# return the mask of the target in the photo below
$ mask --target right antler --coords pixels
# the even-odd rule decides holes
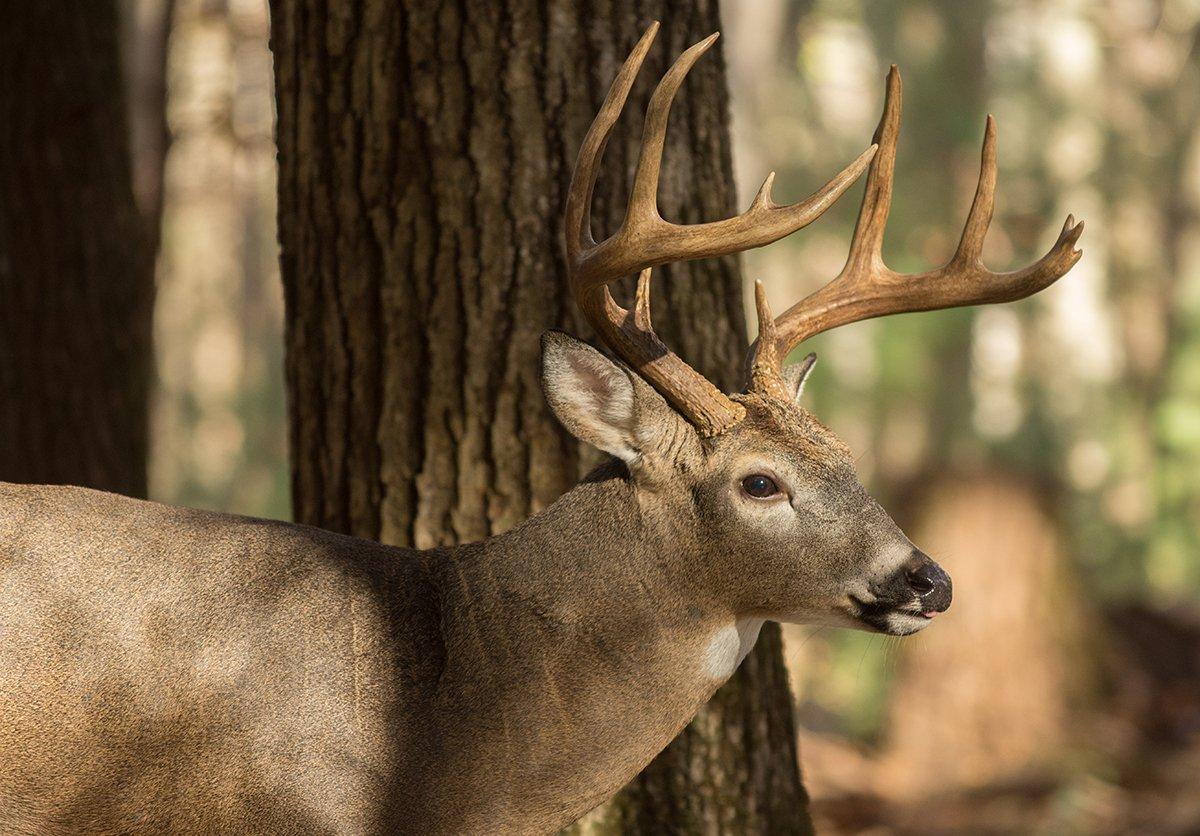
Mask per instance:
[[[878,149],[870,168],[847,262],[836,278],[789,309],[777,319],[772,319],[761,283],[756,288],[760,335],[749,354],[752,390],[787,398],[781,375],[782,361],[795,346],[809,337],[847,323],[890,314],[1019,300],[1043,289],[1065,274],[1083,254],[1074,248],[1084,225],[1069,215],[1057,241],[1045,256],[1027,268],[1007,273],[993,273],[983,265],[981,256],[984,239],[992,216],[996,176],[995,122],[988,116],[977,191],[955,256],[942,268],[915,275],[900,274],[887,267],[882,258],[882,241],[890,207],[897,138],[899,133],[902,91],[900,76],[894,65],[888,75],[884,111],[874,138]]]
[[[709,223],[678,225],[662,219],[657,210],[657,188],[670,104],[689,70],[718,37],[714,34],[683,52],[652,94],[646,113],[642,145],[626,215],[620,229],[599,244],[593,239],[590,226],[590,203],[602,153],[659,26],[656,22],[650,26],[620,70],[598,114],[586,134],[573,175],[566,206],[565,231],[570,285],[582,312],[603,341],[632,368],[647,380],[706,437],[721,433],[741,420],[745,411],[674,354],[656,336],[649,321],[649,270],[662,263],[723,255],[769,244],[807,225],[821,215],[862,173],[876,149],[872,146],[816,193],[803,201],[789,206],[776,206],[769,197],[774,175],[768,176],[749,209],[736,217]],[[614,301],[606,286],[612,281],[639,272],[638,303],[633,316]]]

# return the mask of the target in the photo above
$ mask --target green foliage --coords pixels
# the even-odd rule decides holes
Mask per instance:
[[[766,138],[746,138],[758,159],[786,161],[778,181],[780,193],[796,194],[854,154],[875,127],[887,65],[898,63],[904,78],[904,113],[892,209],[884,249],[890,267],[909,273],[936,267],[952,253],[974,188],[984,113],[998,117],[1000,168],[996,213],[985,254],[994,270],[1030,264],[1045,251],[1069,211],[1087,218],[1083,261],[1053,289],[1001,309],[938,312],[888,318],[816,338],[797,352],[817,351],[822,361],[807,390],[807,406],[848,441],[873,492],[903,513],[903,500],[928,476],[990,468],[1023,473],[1044,487],[1086,589],[1098,599],[1149,597],[1161,602],[1200,601],[1200,164],[1200,62],[1196,61],[1200,6],[1167,1],[1156,16],[1130,18],[1130,4],[1035,3],[1030,0],[907,0],[895,3],[816,2],[788,4],[795,28],[778,33],[779,71],[757,82],[755,114],[786,112]],[[830,279],[842,262],[857,212],[857,188],[817,224],[781,245],[784,256],[750,255],[751,269],[788,301]],[[883,653],[841,632],[828,638],[842,666],[872,670],[846,689],[851,729],[869,737],[886,698]]]

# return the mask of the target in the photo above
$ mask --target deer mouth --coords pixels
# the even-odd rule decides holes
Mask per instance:
[[[919,601],[898,602],[887,598],[878,597],[870,602],[849,594],[850,608],[850,615],[858,622],[872,631],[895,636],[910,635],[924,629],[938,613],[934,611],[925,612],[921,610]]]

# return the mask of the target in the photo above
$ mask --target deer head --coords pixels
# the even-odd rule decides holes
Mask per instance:
[[[981,262],[982,245],[992,214],[996,175],[995,124],[987,119],[978,187],[957,251],[944,267],[912,276],[894,272],[883,263],[881,248],[890,202],[901,106],[901,80],[894,66],[888,74],[884,110],[872,146],[811,197],[787,207],[772,202],[770,175],[745,213],[726,220],[693,225],[675,225],[658,215],[656,192],[670,105],[687,72],[717,38],[713,35],[684,52],[660,82],[649,102],[639,160],[624,221],[610,237],[597,243],[590,232],[590,199],[605,145],[656,32],[657,23],[646,32],[621,69],[584,140],[570,188],[564,221],[570,286],[586,319],[622,364],[563,334],[549,334],[543,344],[544,388],[553,410],[571,433],[623,461],[647,525],[678,554],[662,559],[689,561],[688,570],[740,618],[764,618],[803,623],[835,623],[901,635],[917,631],[950,605],[952,584],[943,569],[915,547],[857,481],[849,449],[798,402],[816,356],[785,368],[783,361],[802,340],[837,326],[887,314],[1017,300],[1043,289],[1065,274],[1082,254],[1074,246],[1084,227],[1069,217],[1052,249],[1036,263],[1012,273],[992,273]],[[756,287],[759,336],[748,353],[746,393],[726,396],[666,347],[652,330],[650,306],[650,271],[665,262],[719,256],[769,244],[815,221],[868,167],[866,187],[847,262],[837,277],[775,319],[769,311],[761,282]],[[620,307],[607,290],[610,282],[640,272],[633,311]]]

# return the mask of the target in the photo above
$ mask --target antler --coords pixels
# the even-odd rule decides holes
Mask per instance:
[[[836,278],[786,311],[777,319],[772,319],[761,283],[756,288],[760,336],[750,351],[751,389],[786,397],[780,374],[783,360],[796,345],[814,335],[848,323],[884,315],[1018,300],[1044,289],[1066,273],[1083,254],[1073,248],[1084,228],[1069,215],[1053,248],[1035,264],[1010,273],[992,273],[982,263],[981,250],[992,215],[996,176],[996,128],[991,115],[987,119],[978,187],[955,255],[941,268],[923,273],[906,275],[891,270],[883,263],[881,247],[892,196],[892,184],[903,92],[899,74],[894,64],[888,75],[884,111],[874,137],[878,149],[868,173],[863,199],[846,264]]]
[[[658,29],[657,21],[650,26],[622,67],[583,142],[570,186],[565,215],[566,247],[571,288],[585,317],[609,348],[650,383],[705,436],[717,435],[740,421],[745,411],[669,350],[654,333],[649,315],[649,278],[652,267],[668,262],[718,256],[762,246],[800,229],[820,216],[862,173],[875,151],[873,146],[808,199],[788,206],[775,206],[770,195],[774,174],[768,175],[749,209],[736,217],[709,223],[679,226],[660,217],[656,197],[665,135],[672,101],[689,70],[718,37],[716,33],[686,50],[661,80],[647,106],[641,149],[629,203],[621,228],[599,244],[593,239],[590,226],[591,197],[604,148]],[[640,271],[635,315],[617,305],[606,287],[611,281]]]

